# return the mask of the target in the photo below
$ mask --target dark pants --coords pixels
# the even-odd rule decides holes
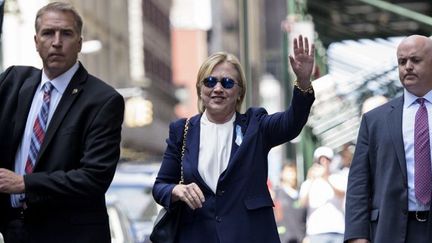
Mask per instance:
[[[4,242],[7,243],[23,243],[28,242],[28,233],[26,229],[25,230],[24,217],[24,210],[21,208],[15,208],[17,209],[13,209],[9,210],[7,215],[6,216],[6,222],[4,226],[3,233]]]
[[[428,221],[422,222],[418,221],[415,217],[410,216],[408,219],[407,232],[406,243],[432,243],[428,241],[427,232]]]
[[[5,228],[3,238],[4,236],[4,242],[7,243],[23,243],[27,242],[27,233],[24,227],[24,220],[20,219],[16,219],[14,220],[13,220],[8,223],[7,224]]]

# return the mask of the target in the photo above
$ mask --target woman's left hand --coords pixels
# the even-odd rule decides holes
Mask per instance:
[[[172,194],[172,198],[173,202],[180,200],[186,203],[191,209],[195,209],[200,208],[202,207],[202,203],[204,203],[205,199],[204,195],[201,190],[196,183],[191,183],[187,185],[181,184],[176,185],[173,189]]]
[[[297,40],[295,37],[293,42],[294,58],[291,54],[289,57],[291,66],[297,78],[298,84],[300,88],[305,89],[310,86],[310,80],[314,65],[314,56],[315,48],[313,43],[309,48],[309,42],[307,37],[303,38],[300,34]]]

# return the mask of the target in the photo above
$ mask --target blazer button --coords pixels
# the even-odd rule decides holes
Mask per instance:
[[[221,196],[226,192],[223,190],[217,190],[217,194],[216,192],[217,196]]]
[[[222,220],[220,216],[216,216],[216,218],[215,218],[218,223],[219,221],[219,224]]]

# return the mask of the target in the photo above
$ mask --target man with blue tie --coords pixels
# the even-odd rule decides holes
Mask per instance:
[[[6,243],[49,242],[111,242],[108,218],[104,195],[112,180],[120,153],[121,125],[123,121],[124,105],[123,97],[111,87],[99,79],[89,74],[77,58],[82,46],[82,20],[79,14],[70,4],[55,2],[45,6],[38,11],[35,22],[36,33],[34,38],[36,48],[43,62],[43,70],[25,66],[12,66],[0,75],[0,231],[3,235]]]
[[[397,54],[399,77],[404,88],[403,96],[397,98],[363,115],[356,148],[349,175],[346,203],[346,218],[345,241],[349,243],[428,243],[432,242],[431,234],[432,226],[430,210],[431,200],[431,148],[430,141],[432,114],[432,39],[417,34],[404,39],[398,47]]]

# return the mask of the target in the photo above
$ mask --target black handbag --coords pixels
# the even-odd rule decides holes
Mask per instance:
[[[174,243],[176,239],[178,229],[181,216],[182,208],[183,210],[183,205],[176,205],[172,210],[168,211],[164,208],[160,210],[156,219],[154,225],[153,229],[150,235],[150,240],[154,243]],[[189,119],[187,119],[184,126],[183,139],[182,143],[181,158],[181,178],[178,184],[184,184],[183,167],[183,158],[185,150],[186,142],[186,138],[188,129]]]

